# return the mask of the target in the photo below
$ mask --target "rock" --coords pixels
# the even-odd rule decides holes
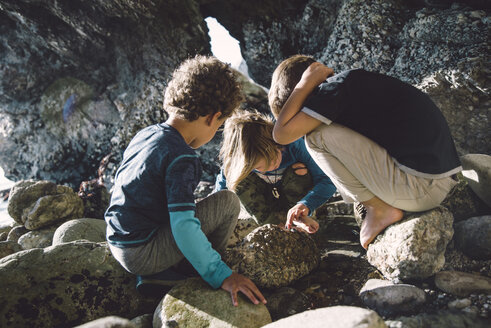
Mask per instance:
[[[136,328],[136,327],[130,320],[116,316],[110,316],[102,318],[74,327],[77,328]]]
[[[472,303],[470,299],[466,298],[464,299],[459,299],[452,301],[448,303],[448,308],[451,309],[456,309],[458,310],[463,309],[471,305]]]
[[[271,318],[265,305],[261,303],[257,305],[253,304],[239,292],[238,306],[234,307],[231,302],[230,294],[222,289],[214,290],[200,278],[190,278],[181,284],[171,289],[161,301],[155,311],[153,319],[153,328],[171,327],[261,327],[271,322]]]
[[[85,240],[93,242],[104,242],[106,239],[106,223],[104,220],[88,218],[82,218],[68,221],[59,226],[54,233],[52,245],[56,245],[77,240]]]
[[[5,257],[11,254],[18,252],[22,250],[22,248],[17,242],[11,241],[0,241],[0,259]]]
[[[227,247],[232,247],[243,240],[247,235],[259,226],[253,217],[250,216],[244,217],[240,214],[236,226],[232,234],[229,238],[227,245]],[[241,207],[241,214],[243,213],[242,206]]]
[[[383,316],[392,316],[398,314],[412,314],[417,312],[426,301],[426,295],[424,291],[412,285],[406,284],[395,284],[385,280],[375,279],[369,279],[360,291],[360,297],[366,306],[374,310],[379,314]]]
[[[153,328],[153,314],[146,314],[139,316],[131,320],[131,324],[132,322],[136,328]]]
[[[77,241],[44,248],[36,248],[15,253],[0,260],[0,280],[2,284],[2,293],[0,293],[0,326],[5,327],[15,326],[24,327],[70,327],[110,315],[134,317],[142,313],[149,306],[156,306],[155,301],[142,298],[136,291],[134,276],[124,270],[112,256],[106,243],[97,243]]]
[[[62,221],[79,218],[83,212],[83,205],[82,201],[70,187],[57,185],[49,181],[40,181],[29,180],[17,182],[12,188],[9,197],[8,210],[9,214],[17,222],[24,225],[28,230],[35,230]]]
[[[462,176],[458,184],[453,188],[441,204],[441,206],[448,208],[453,215],[455,222],[467,219],[471,217],[479,216],[490,213],[490,211],[486,204],[474,193]]]
[[[8,236],[8,233],[6,232],[0,232],[0,241],[6,241]]]
[[[18,239],[18,243],[22,246],[23,249],[40,248],[51,246],[53,240],[53,236],[57,227],[49,227],[38,230],[30,231],[24,234]]]
[[[308,296],[301,292],[293,288],[289,287],[282,287],[276,290],[271,294],[264,294],[265,292],[263,290],[263,294],[267,300],[266,306],[270,314],[273,321],[288,317],[292,315],[306,311],[311,306],[310,301]]]
[[[7,237],[7,241],[9,241],[18,242],[19,238],[23,235],[29,232],[24,226],[15,226],[15,227],[11,229]]]
[[[465,254],[472,259],[487,260],[491,259],[491,215],[486,216],[476,217],[459,222],[455,226],[455,231],[454,238],[457,248],[461,250]]]
[[[334,306],[332,307],[322,308],[306,311],[274,322],[263,327],[264,328],[292,328],[296,327],[309,328],[333,327],[340,328],[352,328],[356,327],[371,328],[383,328],[387,327],[381,317],[374,311],[362,308],[350,306]]]
[[[445,208],[441,206],[432,210],[419,213],[413,213],[399,222],[390,226],[369,245],[367,253],[367,259],[373,266],[377,267],[388,280],[395,280],[423,279],[433,275],[443,267],[445,260],[444,256],[446,247],[453,235],[453,218],[451,213]]]
[[[84,217],[100,219],[104,220],[104,214],[109,205],[111,196],[105,185],[101,181],[101,179],[95,179],[88,181],[83,181],[79,187],[78,196],[82,199],[84,211],[83,216]],[[102,168],[99,168],[99,173],[100,171],[102,175]],[[106,157],[107,161],[110,159]]]
[[[482,200],[491,208],[491,156],[483,154],[468,154],[461,157],[461,160],[464,171],[462,173],[471,188],[481,200]]]
[[[247,235],[242,242],[233,247],[227,249],[223,257],[224,261],[234,270],[248,277],[259,286],[264,287],[279,287],[286,286],[298,279],[309,273],[318,266],[320,259],[320,255],[316,245],[312,238],[305,233],[294,231],[288,231],[275,225],[269,224],[257,228]]]
[[[465,297],[473,294],[482,292],[483,293],[491,294],[491,278],[475,274],[456,271],[440,271],[435,276],[435,283],[438,288],[445,292],[461,297]]]
[[[447,311],[441,311],[435,314],[421,314],[409,317],[401,317],[391,320],[386,321],[388,328],[420,328],[424,327],[433,328],[466,328],[470,327],[475,328],[489,328],[489,323],[487,320],[478,318],[479,317]]]

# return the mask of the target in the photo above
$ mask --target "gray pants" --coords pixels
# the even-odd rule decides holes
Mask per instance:
[[[160,272],[180,262],[184,257],[176,244],[169,225],[161,227],[147,244],[138,247],[130,248],[120,248],[108,244],[113,255],[128,272],[139,275],[148,275]],[[216,251],[220,253],[225,249],[227,242],[235,227],[240,210],[240,202],[238,198],[234,193],[227,190],[223,190],[212,194],[196,203],[196,216],[201,223],[201,228]]]

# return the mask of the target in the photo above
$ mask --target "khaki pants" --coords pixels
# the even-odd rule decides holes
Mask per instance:
[[[431,179],[415,176],[401,170],[397,164],[384,148],[362,135],[340,124],[333,123],[329,125],[323,124],[306,136],[306,146],[313,159],[335,185],[345,201],[349,203],[367,201],[375,196],[392,206],[402,210],[415,212],[429,210],[439,205],[457,182],[450,177],[438,179]]]

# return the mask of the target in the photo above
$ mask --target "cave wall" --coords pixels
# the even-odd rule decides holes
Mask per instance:
[[[296,53],[311,54],[337,71],[358,67],[385,73],[402,79],[426,91],[441,108],[448,121],[460,153],[491,153],[490,134],[489,59],[490,11],[482,0],[463,1],[441,6],[427,6],[423,0],[263,0],[240,1],[236,0],[156,0],[152,1],[120,0],[113,1],[93,0],[0,0],[0,166],[5,169],[6,176],[14,180],[30,178],[45,179],[77,186],[80,181],[95,177],[100,159],[112,153],[112,173],[127,143],[140,128],[163,120],[162,91],[173,70],[181,61],[190,56],[210,53],[208,30],[203,18],[213,16],[238,39],[252,79],[268,88],[273,70],[280,61]],[[216,170],[216,154],[209,146],[205,152],[205,165],[210,180]]]

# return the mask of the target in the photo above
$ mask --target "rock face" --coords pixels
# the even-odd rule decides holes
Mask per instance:
[[[8,209],[9,215],[18,223],[23,224],[28,230],[34,230],[45,227],[57,222],[64,221],[81,217],[83,213],[83,205],[82,201],[70,187],[58,185],[49,181],[41,181],[27,180],[16,183],[11,190],[9,198]]]
[[[146,304],[136,291],[134,283],[134,276],[126,272],[112,256],[106,243],[74,242],[42,249],[39,248],[23,251],[7,256],[0,260],[0,279],[3,289],[0,295],[0,327],[51,327],[72,326],[110,315],[128,316],[133,317],[143,313]]]
[[[153,328],[170,327],[225,327],[250,328],[261,327],[271,322],[271,318],[264,304],[254,305],[239,293],[239,306],[235,307],[231,306],[231,301],[230,294],[223,290],[213,290],[201,278],[192,278],[187,280],[183,283],[173,288],[162,300],[156,308],[153,319]]]
[[[227,249],[223,257],[225,262],[233,269],[251,279],[257,286],[266,287],[279,287],[286,286],[298,279],[309,273],[318,266],[320,259],[320,254],[314,241],[307,234],[300,232],[293,232],[285,230],[275,225],[267,224],[254,230],[246,236],[242,242],[233,247]]]
[[[445,208],[441,206],[430,211],[412,214],[401,221],[390,226],[368,246],[367,257],[369,263],[378,268],[386,278],[393,280],[423,279],[431,276],[440,270],[445,262],[444,252],[453,235],[453,218],[451,213]]]
[[[424,1],[376,0],[368,2],[361,0],[254,0],[245,2],[238,0],[182,0],[136,2],[132,1],[74,0],[66,4],[46,0],[32,1],[4,0],[0,12],[0,137],[0,165],[11,179],[45,179],[78,187],[79,183],[94,178],[100,161],[109,153],[113,153],[106,182],[110,182],[125,146],[134,134],[143,127],[163,120],[166,116],[162,109],[162,91],[172,71],[187,57],[211,52],[204,17],[215,16],[239,42],[253,80],[268,88],[273,69],[286,57],[299,53],[310,54],[338,71],[358,67],[389,74],[409,82],[426,91],[441,108],[448,121],[460,153],[490,153],[489,84],[487,62],[489,26],[489,13],[484,2],[474,1],[468,6],[462,1],[444,9],[413,5]],[[263,95],[256,87],[247,101],[264,111]],[[217,167],[210,162],[208,171],[210,180]]]

